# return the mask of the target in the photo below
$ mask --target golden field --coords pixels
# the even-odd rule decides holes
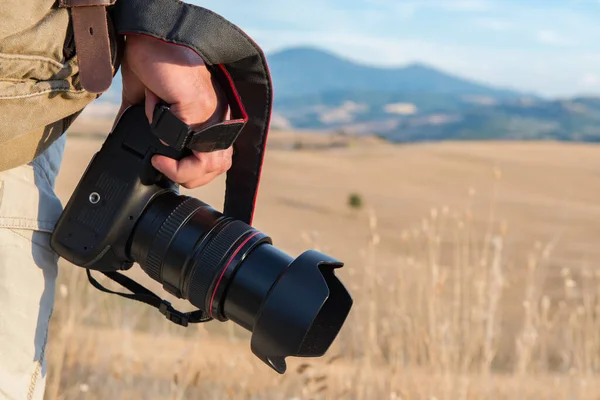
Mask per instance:
[[[84,270],[62,262],[48,353],[48,399],[564,399],[599,399],[600,391],[600,248],[595,244],[600,235],[600,146],[574,144],[502,142],[420,144],[395,146],[374,139],[322,136],[276,131],[271,133],[254,226],[272,237],[275,245],[293,256],[313,247],[345,262],[339,274],[356,301],[348,321],[327,355],[319,359],[288,359],[288,374],[277,375],[251,354],[248,333],[233,324],[215,322],[186,329],[169,324],[158,312],[95,290],[87,282]],[[57,190],[65,204],[101,140],[76,124],[69,139]],[[208,186],[183,193],[191,194],[221,210],[225,182],[222,177]],[[137,266],[129,273],[162,295],[159,283],[149,281]],[[362,209],[350,209],[348,199],[351,193],[358,193],[364,202]]]

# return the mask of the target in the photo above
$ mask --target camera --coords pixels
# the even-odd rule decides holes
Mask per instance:
[[[344,264],[329,256],[313,250],[306,251],[295,259],[274,246],[271,238],[246,223],[224,215],[198,199],[180,194],[178,185],[152,167],[151,158],[158,154],[179,160],[192,153],[186,148],[174,148],[163,143],[154,132],[146,117],[143,105],[135,105],[126,110],[91,161],[62,213],[52,236],[51,245],[58,254],[75,265],[112,276],[119,271],[129,270],[136,262],[148,276],[161,284],[166,292],[188,301],[208,317],[204,320],[232,321],[251,332],[251,350],[261,360],[280,374],[286,373],[285,357],[318,357],[324,355],[337,336],[351,310],[353,299],[334,272]],[[161,310],[171,321],[187,326],[185,318],[171,310],[170,304],[161,304]]]

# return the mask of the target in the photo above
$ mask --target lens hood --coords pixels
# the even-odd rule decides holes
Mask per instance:
[[[315,250],[309,250],[300,255],[284,270],[260,309],[253,331],[251,342],[252,352],[265,363],[282,375],[286,370],[285,358],[289,356],[306,357],[318,357],[324,355],[338,334],[351,309],[353,301],[347,290],[335,274],[335,269],[342,267],[343,263]]]

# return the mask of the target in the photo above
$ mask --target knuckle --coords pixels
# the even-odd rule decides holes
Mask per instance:
[[[225,159],[222,165],[221,172],[222,173],[224,173],[230,170],[232,166],[232,162],[231,158],[225,158]]]
[[[211,86],[205,84],[201,85],[201,89],[202,95],[196,97],[196,101],[197,109],[202,111],[203,118],[207,121],[215,114],[218,109],[219,103],[214,91]]]

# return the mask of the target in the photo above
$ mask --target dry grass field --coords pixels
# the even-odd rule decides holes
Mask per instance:
[[[250,351],[247,333],[231,323],[216,322],[186,329],[176,327],[145,307],[93,290],[81,269],[63,262],[48,352],[49,368],[47,399],[457,399],[600,399],[600,248],[595,244],[600,235],[600,146],[553,143],[446,143],[394,146],[374,140],[307,136],[293,133],[272,132],[254,226],[272,236],[275,245],[295,257],[308,248],[316,248],[346,262],[339,274],[350,289],[355,301],[349,320],[328,354],[321,359],[288,359],[289,372],[281,377],[259,362]],[[101,146],[101,139],[75,133],[70,136],[57,190],[65,203],[95,151]],[[205,187],[188,192],[219,209],[223,200],[223,178]],[[130,274],[162,294],[160,287],[135,267]],[[347,206],[350,193],[359,193],[365,206],[356,211]]]

